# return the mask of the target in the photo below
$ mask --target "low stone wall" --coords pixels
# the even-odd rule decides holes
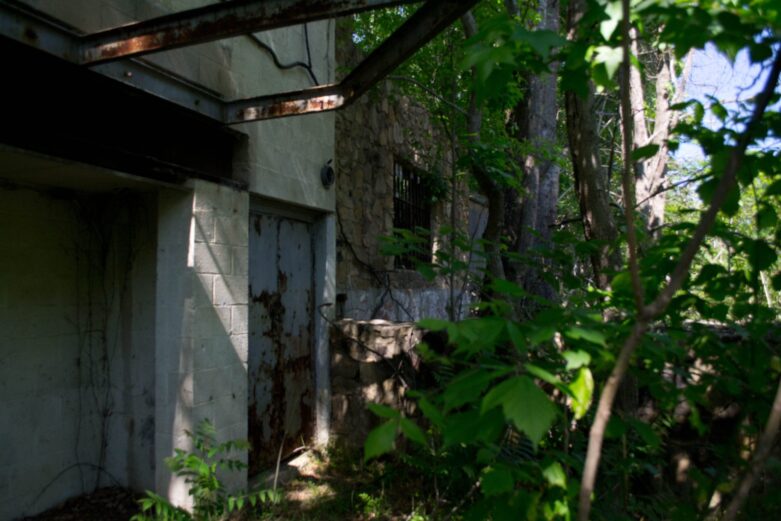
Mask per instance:
[[[382,320],[360,321],[345,319],[333,324],[331,339],[332,434],[340,443],[362,444],[368,432],[377,423],[377,419],[367,408],[367,403],[380,403],[411,413],[411,405],[405,398],[406,389],[415,386],[415,379],[420,367],[420,359],[413,348],[421,341],[423,332],[412,323],[394,323]]]

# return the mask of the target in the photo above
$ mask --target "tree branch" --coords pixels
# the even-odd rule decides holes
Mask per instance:
[[[630,46],[633,41],[630,24],[630,5],[629,0],[622,0],[623,12],[623,44],[623,55],[621,85],[621,104],[624,115],[622,119],[623,141],[623,165],[622,178],[624,211],[628,248],[628,260],[629,268],[637,310],[643,309],[645,297],[639,271],[637,256],[638,246],[635,225],[635,193],[634,178],[632,174],[633,128],[635,123],[634,118],[628,117],[632,109],[631,91],[633,68],[631,62],[631,55]],[[644,116],[640,114],[643,125],[642,131],[643,135],[647,133],[644,126]]]
[[[780,380],[767,424],[761,436],[756,450],[752,458],[750,466],[743,478],[738,489],[737,493],[732,499],[721,521],[733,521],[736,517],[746,500],[750,490],[757,476],[768,457],[776,439],[781,423],[781,380]]]

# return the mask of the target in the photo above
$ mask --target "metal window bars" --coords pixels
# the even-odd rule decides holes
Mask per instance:
[[[431,261],[431,244],[429,232],[431,224],[431,208],[429,191],[419,171],[400,162],[395,162],[394,167],[393,191],[394,217],[393,223],[394,229],[410,231],[414,236],[414,241],[409,246],[409,250],[403,254],[395,256],[394,266],[399,269],[414,269],[417,263],[422,262],[426,263]]]

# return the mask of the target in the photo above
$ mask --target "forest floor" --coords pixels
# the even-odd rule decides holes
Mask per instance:
[[[424,478],[399,462],[375,462],[363,465],[362,456],[358,451],[332,451],[326,454],[310,452],[292,460],[280,471],[279,486],[284,492],[280,503],[267,507],[260,519],[264,521],[358,521],[377,520],[400,521],[426,521],[437,518],[426,514],[435,508],[431,484],[424,482]],[[273,487],[273,473],[269,473],[258,485],[262,487]]]
[[[260,512],[244,512],[230,517],[230,521],[362,521],[377,520],[400,521],[427,521],[444,518],[449,511],[448,505],[434,500],[433,488],[420,473],[416,473],[399,461],[383,461],[364,464],[360,451],[339,450],[326,453],[310,451],[282,464],[277,479],[278,488],[283,494],[280,502],[263,506]],[[137,502],[141,495],[118,487],[109,487],[71,499],[23,521],[127,521],[139,511]],[[272,489],[275,472],[271,471],[253,479],[250,486]],[[436,509],[438,515],[428,515]]]

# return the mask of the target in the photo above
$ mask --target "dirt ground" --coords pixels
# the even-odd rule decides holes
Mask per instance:
[[[36,516],[23,518],[23,521],[127,521],[139,511],[137,501],[140,495],[119,487],[101,488],[94,492],[71,499]]]
[[[426,500],[426,487],[417,476],[405,473],[399,475],[392,465],[377,463],[363,465],[360,453],[340,453],[336,457],[310,452],[282,464],[277,479],[278,490],[282,492],[280,503],[263,505],[253,512],[245,511],[229,518],[238,521],[368,521],[372,520],[405,521],[428,521],[440,517],[425,514],[431,510],[431,502]],[[117,487],[99,489],[93,493],[74,498],[33,517],[27,517],[22,521],[127,521],[139,511],[137,501],[142,495]],[[272,489],[276,472],[270,471],[250,481],[251,488]]]

